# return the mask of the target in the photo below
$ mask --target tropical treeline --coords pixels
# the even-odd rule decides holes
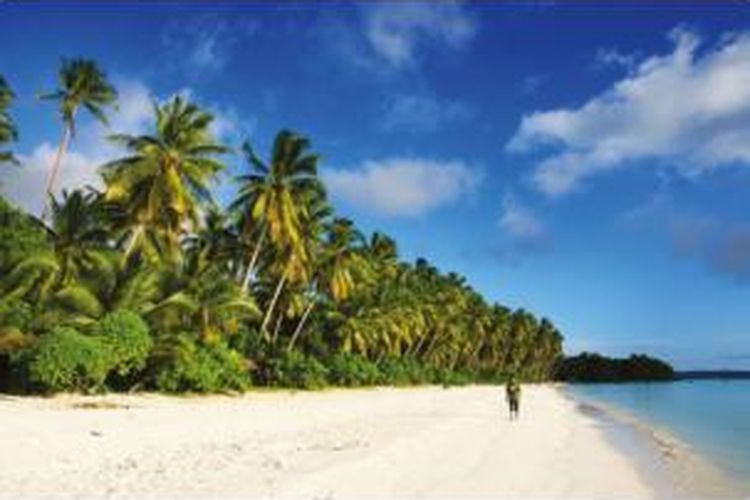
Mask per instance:
[[[446,383],[501,379],[511,374],[527,380],[547,380],[561,355],[562,336],[550,321],[485,301],[460,275],[442,273],[423,258],[411,263],[400,260],[396,242],[383,233],[363,235],[352,221],[335,214],[318,173],[319,157],[306,137],[292,131],[280,131],[267,155],[246,143],[235,149],[211,134],[212,114],[180,95],[155,104],[150,131],[140,137],[113,132],[107,139],[120,146],[121,157],[101,166],[102,190],[82,186],[55,197],[58,176],[81,115],[88,114],[106,124],[117,101],[117,92],[93,60],[63,60],[57,88],[42,98],[56,102],[62,137],[46,187],[49,201],[38,219],[0,198],[0,380],[5,389],[46,392],[148,389],[179,392],[241,390],[253,384],[312,388],[330,385]],[[10,112],[14,95],[3,78],[0,84],[0,149],[4,163],[19,163],[10,151],[17,132]],[[214,200],[211,189],[230,161],[242,161],[244,174],[235,179],[238,193],[234,200]]]
[[[561,381],[574,382],[617,382],[674,380],[675,373],[671,365],[662,360],[642,354],[632,354],[626,358],[612,358],[593,353],[584,352],[578,355],[561,359],[556,370],[556,378]]]

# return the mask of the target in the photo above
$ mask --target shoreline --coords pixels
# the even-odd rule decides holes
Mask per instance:
[[[686,441],[678,437],[669,429],[649,423],[625,410],[602,401],[577,396],[564,385],[560,389],[563,395],[575,403],[580,411],[600,421],[606,433],[607,439],[623,453],[632,459],[645,479],[661,497],[738,497],[742,495],[740,487],[732,477],[702,452]]]
[[[609,497],[650,498],[663,495],[639,472],[637,463],[607,438],[607,432],[592,415],[588,415],[556,385],[525,385],[519,421],[508,421],[500,386],[341,389],[319,392],[263,391],[237,396],[172,397],[155,394],[30,398],[0,397],[0,446],[15,453],[0,455],[0,496],[59,496],[157,497],[187,495],[194,497],[236,496],[352,498],[366,496],[391,497]]]

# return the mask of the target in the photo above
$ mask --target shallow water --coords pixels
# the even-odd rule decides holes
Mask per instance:
[[[666,428],[679,438],[689,443],[732,477],[739,485],[744,493],[750,494],[750,380],[722,381],[706,380],[666,382],[664,383],[610,384],[572,384],[568,388],[581,399],[608,404],[635,416],[646,423]]]

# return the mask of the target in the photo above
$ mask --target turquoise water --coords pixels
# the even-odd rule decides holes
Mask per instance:
[[[570,386],[570,390],[579,397],[593,402],[599,401],[625,411],[647,423],[666,428],[701,452],[740,483],[744,491],[750,492],[750,380],[723,381],[697,380],[646,384],[576,384]]]

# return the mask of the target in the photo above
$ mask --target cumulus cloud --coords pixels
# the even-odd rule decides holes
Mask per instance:
[[[40,215],[47,199],[45,189],[51,166],[57,153],[57,146],[46,142],[39,145],[30,153],[17,155],[22,166],[4,169],[0,178],[0,186],[7,197],[15,204],[34,214]],[[82,188],[86,186],[101,187],[101,182],[96,170],[104,158],[83,154],[71,150],[63,159],[56,183],[56,194],[65,189]]]
[[[365,33],[368,41],[374,51],[382,60],[395,67],[400,67],[413,64],[416,58],[416,52],[419,46],[428,42],[433,42],[455,49],[461,48],[473,38],[477,30],[477,23],[459,3],[447,2],[428,3],[424,2],[408,2],[410,3],[377,4],[366,10],[366,20]]]
[[[671,53],[649,57],[639,63],[635,69],[605,92],[590,99],[579,108],[566,108],[536,112],[524,116],[518,129],[506,146],[509,151],[517,153],[537,153],[543,155],[533,174],[533,181],[540,190],[550,195],[565,194],[577,187],[582,180],[591,176],[648,160],[658,165],[671,165],[686,175],[696,175],[723,165],[750,164],[750,34],[744,33],[725,36],[718,45],[698,51],[701,41],[696,34],[681,29],[671,32],[674,48]]]
[[[360,208],[379,215],[392,216],[418,216],[440,207],[454,203],[464,196],[474,191],[481,178],[479,170],[459,161],[439,161],[416,158],[394,158],[377,161],[367,161],[354,170],[324,170],[322,176],[333,197],[342,199]]]
[[[394,97],[385,104],[382,127],[387,130],[393,130],[417,132],[433,132],[446,126],[467,121],[473,116],[473,111],[463,102],[456,100],[442,100],[426,95],[419,95],[403,94]]]

